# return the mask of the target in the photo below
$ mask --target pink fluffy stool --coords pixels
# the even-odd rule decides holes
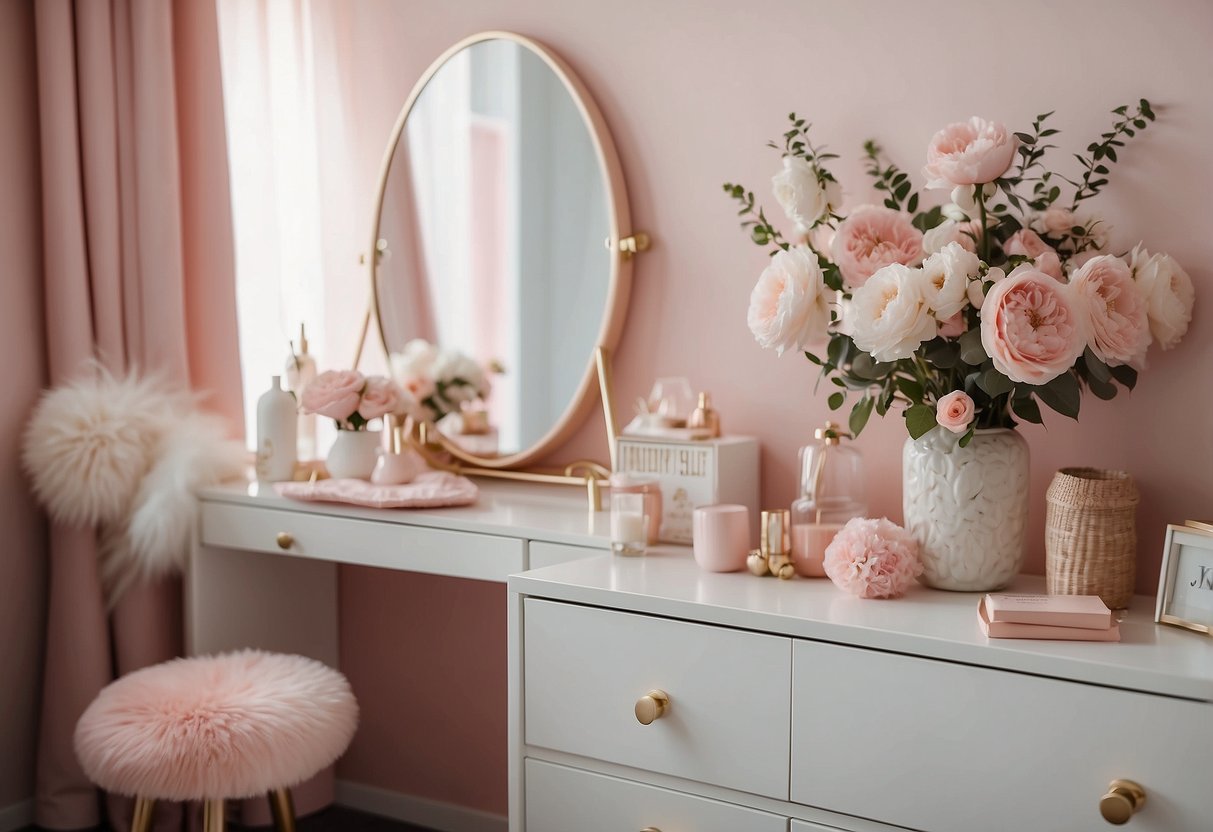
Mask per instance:
[[[204,832],[223,832],[225,800],[268,795],[276,830],[289,832],[295,829],[290,789],[334,762],[345,750],[357,729],[358,705],[343,674],[305,657],[250,650],[222,655],[175,660],[129,673],[105,687],[82,715],[75,730],[75,751],[87,777],[106,791],[136,798],[131,832],[150,830],[154,801],[204,801]]]

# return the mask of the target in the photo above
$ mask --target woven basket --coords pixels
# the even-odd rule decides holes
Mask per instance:
[[[1137,489],[1128,473],[1085,468],[1069,468],[1058,471],[1047,490],[1046,555],[1047,586],[1049,594],[1098,595],[1110,609],[1126,609],[1132,596],[1135,582],[1136,548],[1135,513],[1139,498]]]

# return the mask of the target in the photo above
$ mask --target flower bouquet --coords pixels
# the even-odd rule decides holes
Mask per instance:
[[[397,383],[418,401],[423,418],[434,423],[452,413],[459,413],[465,405],[486,400],[492,390],[486,369],[465,353],[452,349],[441,349],[422,339],[408,341],[401,353],[392,353],[389,357],[392,374]]]
[[[1151,254],[1140,245],[1126,253],[1109,253],[1105,223],[1085,210],[1088,200],[1100,193],[1126,142],[1156,119],[1148,100],[1117,108],[1111,128],[1077,155],[1078,171],[1069,177],[1044,165],[1059,130],[1047,126],[1051,112],[1036,117],[1029,131],[1011,132],[1003,125],[976,117],[942,128],[928,144],[923,174],[926,188],[950,191],[948,203],[927,208],[909,175],[887,160],[875,141],[864,144],[866,168],[884,202],[841,213],[841,191],[827,164],[838,157],[813,145],[809,122],[793,113],[780,143],[783,167],[772,179],[773,193],[793,228],[785,235],[770,222],[751,191],[738,184],[724,184],[752,241],[772,254],[751,295],[747,322],[760,346],[778,351],[801,350],[833,387],[827,405],[835,411],[851,400],[849,428],[857,436],[873,414],[901,413],[910,437],[924,443],[906,448],[906,521],[924,545],[928,582],[950,581],[932,574],[931,524],[972,505],[911,505],[924,493],[954,491],[958,503],[975,500],[982,480],[957,468],[978,431],[1042,422],[1041,405],[1077,419],[1083,391],[1111,400],[1122,386],[1132,390],[1151,342],[1170,350],[1186,332],[1195,296],[1190,277],[1168,254]],[[1026,516],[1027,446],[1014,434],[999,440],[1013,458],[990,465],[1016,503],[1009,515]],[[954,456],[933,468],[949,472],[944,483],[912,477],[911,458],[914,449]],[[971,588],[1013,576],[1004,563],[994,576],[953,581],[951,588]],[[982,545],[963,536],[957,547]],[[999,529],[1014,539],[1023,529]],[[954,529],[937,533],[939,546]]]
[[[380,433],[368,429],[369,422],[389,415],[414,416],[418,410],[418,404],[411,393],[403,389],[392,380],[382,376],[367,376],[352,370],[322,372],[304,388],[300,404],[303,412],[321,415],[333,419],[338,429],[338,435],[326,459],[326,467],[333,478],[368,478],[375,465],[380,444]]]

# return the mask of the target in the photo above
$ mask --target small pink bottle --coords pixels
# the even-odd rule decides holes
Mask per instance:
[[[831,421],[815,431],[816,443],[800,449],[801,497],[794,502],[791,509],[792,539],[792,564],[797,574],[807,577],[824,577],[824,552],[834,536],[849,519],[867,515],[861,454],[854,448],[841,443],[842,438],[852,438]]]

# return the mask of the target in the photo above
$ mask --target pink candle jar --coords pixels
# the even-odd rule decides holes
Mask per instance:
[[[616,473],[611,475],[609,482],[612,493],[633,493],[642,494],[644,498],[644,512],[647,518],[647,544],[652,545],[659,541],[662,518],[662,494],[657,480],[624,473]]]

